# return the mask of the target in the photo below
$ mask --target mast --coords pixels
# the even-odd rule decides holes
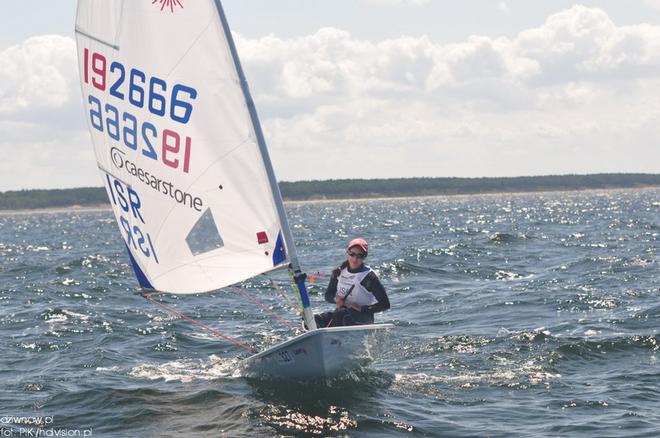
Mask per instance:
[[[251,96],[246,78],[240,62],[233,38],[220,0],[214,0],[230,50],[250,116],[267,175],[280,222],[283,227],[282,231],[295,283],[295,289],[299,296],[302,307],[304,321],[309,330],[316,330],[316,325],[305,283],[306,275],[302,271],[298,258],[296,249],[277,181],[256,110],[254,102]]]

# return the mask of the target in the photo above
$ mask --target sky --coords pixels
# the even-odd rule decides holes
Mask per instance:
[[[223,3],[254,98],[278,179],[286,181],[349,178],[510,176],[615,172],[660,173],[660,0],[612,0],[590,1],[536,0],[227,0]],[[63,188],[101,185],[82,106],[73,32],[76,6],[74,0],[24,0],[4,3],[0,20],[0,191],[40,188]]]

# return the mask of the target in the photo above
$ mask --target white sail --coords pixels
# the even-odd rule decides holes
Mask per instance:
[[[120,229],[142,287],[177,293],[194,293],[217,289],[287,264],[284,236],[289,233],[281,204],[267,156],[259,144],[256,117],[248,106],[249,94],[242,88],[240,68],[233,58],[231,42],[222,24],[220,4],[210,0],[79,0],[76,27],[78,53],[83,99],[98,164]]]

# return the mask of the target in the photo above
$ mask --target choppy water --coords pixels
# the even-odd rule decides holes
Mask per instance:
[[[135,283],[111,212],[0,215],[0,428],[4,436],[18,436],[20,427],[12,417],[50,421],[43,429],[107,436],[503,436],[660,436],[660,367],[658,363],[660,304],[658,253],[660,229],[660,190],[481,196],[287,205],[305,269],[326,272],[342,258],[344,243],[353,236],[365,236],[372,244],[369,262],[378,270],[394,307],[376,319],[397,324],[383,357],[370,368],[341,380],[315,386],[250,380],[241,376],[238,360],[243,351],[161,311],[134,294]],[[167,297],[166,303],[260,349],[289,336],[288,329],[263,312],[252,314],[253,303],[230,290],[192,297]],[[265,276],[242,285],[276,311],[295,321],[292,308]],[[321,295],[327,279],[320,278],[311,290],[317,310],[326,308]],[[280,274],[270,278],[279,283],[287,279]]]

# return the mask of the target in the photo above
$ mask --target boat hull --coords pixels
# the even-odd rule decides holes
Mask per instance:
[[[370,363],[373,359],[374,350],[382,340],[386,331],[393,328],[393,324],[372,324],[368,325],[323,328],[307,332],[252,356],[244,360],[246,374],[250,377],[259,377],[300,380],[306,380],[329,379],[341,376]]]

